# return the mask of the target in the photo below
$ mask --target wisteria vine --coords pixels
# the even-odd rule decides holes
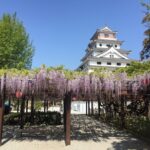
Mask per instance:
[[[89,96],[87,97],[92,97],[96,96],[101,93],[107,93],[115,95],[117,97],[122,94],[123,91],[137,95],[140,91],[143,92],[148,92],[150,83],[150,74],[146,73],[142,75],[138,75],[132,78],[127,77],[126,73],[114,74],[110,74],[106,76],[102,77],[95,74],[89,74],[77,72],[74,73],[70,71],[71,72],[64,70],[52,70],[54,69],[49,70],[45,68],[40,68],[38,72],[29,71],[27,74],[20,74],[19,71],[15,74],[7,73],[7,70],[6,73],[6,79],[4,79],[4,74],[1,75],[0,80],[1,85],[0,89],[2,94],[4,83],[5,81],[6,83],[6,91],[7,95],[11,95],[16,93],[16,91],[20,91],[25,95],[33,94],[33,93],[38,96],[39,95],[46,94],[49,96],[55,96],[61,98],[65,97],[64,96],[67,92],[71,92],[77,97],[83,98]]]

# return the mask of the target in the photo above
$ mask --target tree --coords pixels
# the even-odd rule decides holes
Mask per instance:
[[[5,14],[3,15],[1,20],[0,21],[0,68],[15,68],[20,69],[24,68],[26,69],[30,69],[32,64],[32,58],[34,53],[34,49],[32,45],[32,42],[30,42],[29,37],[29,36],[26,32],[25,28],[22,23],[17,19],[16,14],[16,13],[12,15],[8,14]]]
[[[145,39],[143,41],[143,50],[141,52],[141,58],[142,60],[146,58],[146,59],[150,57],[149,52],[150,54],[149,50],[150,52],[150,4],[143,2],[142,3],[142,7],[143,5],[146,9],[145,16],[143,18],[142,22],[145,26],[147,28],[144,33],[145,37]]]
[[[123,68],[119,68],[115,70],[114,69],[114,73],[119,74],[117,73],[122,73],[126,72],[128,76],[134,76],[140,74],[149,73],[150,71],[150,61],[146,61],[142,63],[140,62],[133,62],[135,61],[131,62],[130,66],[125,67]]]

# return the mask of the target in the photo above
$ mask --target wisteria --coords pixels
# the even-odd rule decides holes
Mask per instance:
[[[59,97],[63,98],[64,94],[67,92],[71,91],[77,96],[82,96],[80,95],[86,96],[86,95],[90,96],[94,96],[103,91],[103,93],[112,93],[117,97],[122,94],[122,91],[129,91],[136,95],[137,93],[138,95],[139,90],[147,90],[149,85],[150,85],[150,74],[145,74],[136,76],[132,78],[128,78],[126,74],[124,73],[119,74],[115,75],[113,74],[103,78],[93,74],[85,74],[80,75],[80,73],[72,78],[68,79],[65,74],[65,71],[50,70],[50,71],[46,70],[45,68],[41,68],[37,73],[33,73],[31,70],[31,74],[25,75],[19,74],[15,74],[11,75],[6,73],[6,87],[7,95],[15,94],[16,91],[20,91],[25,95],[32,92],[30,91],[33,90],[35,95],[39,95],[45,93],[46,93],[50,96],[52,95],[56,95]],[[2,93],[4,82],[4,76],[5,75],[1,76],[1,91]]]
[[[45,106],[48,101],[52,99],[59,100],[64,100],[67,93],[71,93],[73,100],[83,100],[87,102],[88,107],[93,107],[93,101],[97,101],[99,106],[98,107],[100,110],[100,105],[104,108],[106,112],[114,112],[119,114],[121,109],[123,113],[125,108],[130,107],[130,113],[133,112],[135,115],[135,112],[140,113],[138,112],[145,113],[148,109],[148,105],[147,97],[149,93],[150,89],[150,74],[146,73],[142,75],[136,75],[133,77],[128,77],[126,73],[120,73],[116,74],[110,73],[104,73],[104,75],[92,73],[91,74],[80,72],[71,71],[65,70],[60,70],[52,69],[48,70],[47,68],[41,68],[36,71],[29,71],[24,74],[19,71],[13,74],[9,69],[9,72],[5,71],[5,73],[1,74],[1,85],[1,93],[4,93],[4,86],[5,84],[5,93],[6,97],[28,97],[25,99],[31,99],[32,106],[37,99],[40,99],[44,104],[44,112],[45,110]],[[134,105],[131,108],[130,105],[130,104]],[[136,109],[140,106],[140,110]],[[127,115],[128,110],[126,110]],[[141,110],[145,109],[145,111]]]

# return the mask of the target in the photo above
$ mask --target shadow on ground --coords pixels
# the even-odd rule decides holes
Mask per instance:
[[[144,141],[140,141],[134,138],[126,138],[121,141],[119,142],[113,142],[111,148],[106,149],[109,150],[113,150],[111,149],[116,150],[150,150],[150,146],[146,143]]]
[[[112,141],[112,144],[113,149],[118,150],[122,150],[133,149],[140,150],[147,149],[147,148],[144,143],[140,141],[140,142],[133,138],[128,134],[124,133],[126,132],[116,130],[97,120],[91,117],[84,115],[72,115],[71,122],[71,140],[73,140],[86,141],[91,140],[95,142],[102,142],[102,141],[106,142],[112,138],[118,139],[117,142]],[[39,125],[41,126],[32,126],[26,127],[22,130],[20,130],[18,126],[4,126],[3,140],[3,144],[4,144],[10,140],[16,140],[21,141],[26,140],[30,141],[35,140],[46,140],[44,141],[51,140],[55,140],[59,141],[64,140],[65,136],[64,135],[64,130],[63,125],[58,125],[56,126],[52,125],[48,126],[44,125]],[[111,150],[112,148],[111,148],[107,150]]]

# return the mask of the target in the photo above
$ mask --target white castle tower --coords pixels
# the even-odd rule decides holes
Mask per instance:
[[[88,72],[92,71],[93,68],[104,67],[108,68],[111,70],[116,69],[114,68],[129,66],[132,60],[128,58],[128,54],[132,51],[120,49],[123,42],[118,40],[116,36],[116,32],[112,31],[109,27],[106,26],[106,27],[97,30],[94,34],[90,40],[90,42],[87,47],[85,56],[81,59],[82,63],[81,64],[78,68],[78,70],[88,71]]]

